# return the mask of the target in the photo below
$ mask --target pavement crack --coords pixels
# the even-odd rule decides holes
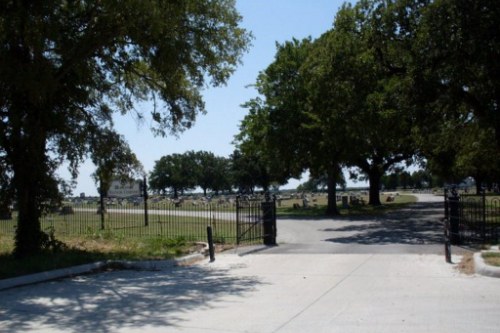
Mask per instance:
[[[278,332],[285,327],[295,319],[305,312],[317,303],[327,295],[334,290],[350,277],[370,260],[374,257],[374,254],[370,254],[365,260],[355,267],[352,271],[347,274],[339,281],[332,286],[322,294],[309,304],[273,331],[273,333]]]

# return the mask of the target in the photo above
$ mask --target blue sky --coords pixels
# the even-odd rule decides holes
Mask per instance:
[[[207,111],[207,115],[199,115],[197,121],[192,128],[180,134],[178,138],[172,137],[155,137],[150,130],[151,120],[147,117],[143,123],[137,123],[132,115],[119,116],[115,117],[115,127],[126,139],[148,173],[152,170],[156,160],[173,153],[183,153],[189,150],[201,150],[210,151],[219,156],[228,157],[235,149],[231,143],[246,112],[240,105],[257,95],[255,90],[246,86],[254,84],[258,73],[273,62],[276,49],[276,42],[282,43],[293,38],[301,39],[310,36],[315,39],[331,28],[336,13],[344,1],[332,0],[237,0],[236,5],[238,10],[243,17],[242,26],[253,33],[252,46],[242,59],[243,63],[237,69],[225,87],[214,88],[208,87],[203,93]],[[97,195],[96,187],[90,176],[95,168],[91,162],[86,162],[81,167],[74,195],[84,192],[88,195]],[[147,103],[137,108],[147,116],[151,108]],[[301,182],[292,180],[287,187],[295,188]],[[61,175],[66,178],[66,172],[62,171]]]

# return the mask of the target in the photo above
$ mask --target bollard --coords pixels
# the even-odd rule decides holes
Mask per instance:
[[[207,226],[207,234],[209,249],[210,262],[214,262],[215,261],[214,246],[213,241],[212,230],[211,226]]]

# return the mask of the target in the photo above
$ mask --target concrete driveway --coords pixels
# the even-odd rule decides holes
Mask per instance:
[[[396,217],[377,220],[355,220],[279,221],[291,227],[279,229],[281,245],[247,254],[248,248],[217,255],[215,263],[204,261],[188,267],[176,267],[155,271],[117,271],[77,277],[7,290],[0,292],[0,332],[194,332],[433,332],[498,332],[500,327],[500,280],[481,276],[467,276],[458,272],[453,265],[446,264],[438,244],[441,231],[430,226],[434,213],[422,213],[425,209],[434,210],[432,204],[421,204],[421,212],[408,211],[407,228],[399,225]],[[422,214],[421,218],[423,225],[419,224],[415,214]],[[393,226],[397,231],[384,230]],[[461,258],[454,256],[455,263]]]
[[[443,253],[443,226],[440,220],[444,215],[443,198],[429,194],[418,194],[419,202],[408,208],[376,217],[347,217],[312,219],[278,219],[278,247],[266,251],[266,253],[359,253],[388,253],[401,254],[405,253],[424,254],[422,253],[437,254]]]

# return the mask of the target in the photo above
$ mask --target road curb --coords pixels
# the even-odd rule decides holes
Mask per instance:
[[[178,266],[184,266],[192,264],[205,258],[205,254],[195,253],[180,258],[165,260],[129,261],[116,260],[110,261],[104,261],[76,266],[38,273],[12,278],[0,280],[0,291],[17,287],[55,280],[69,277],[76,276],[109,269],[147,270],[152,271],[159,271],[163,269]]]
[[[491,252],[489,251],[480,251],[482,252],[478,252],[474,253],[474,268],[476,273],[485,276],[500,278],[500,267],[491,266],[486,264],[482,256],[483,253]]]

